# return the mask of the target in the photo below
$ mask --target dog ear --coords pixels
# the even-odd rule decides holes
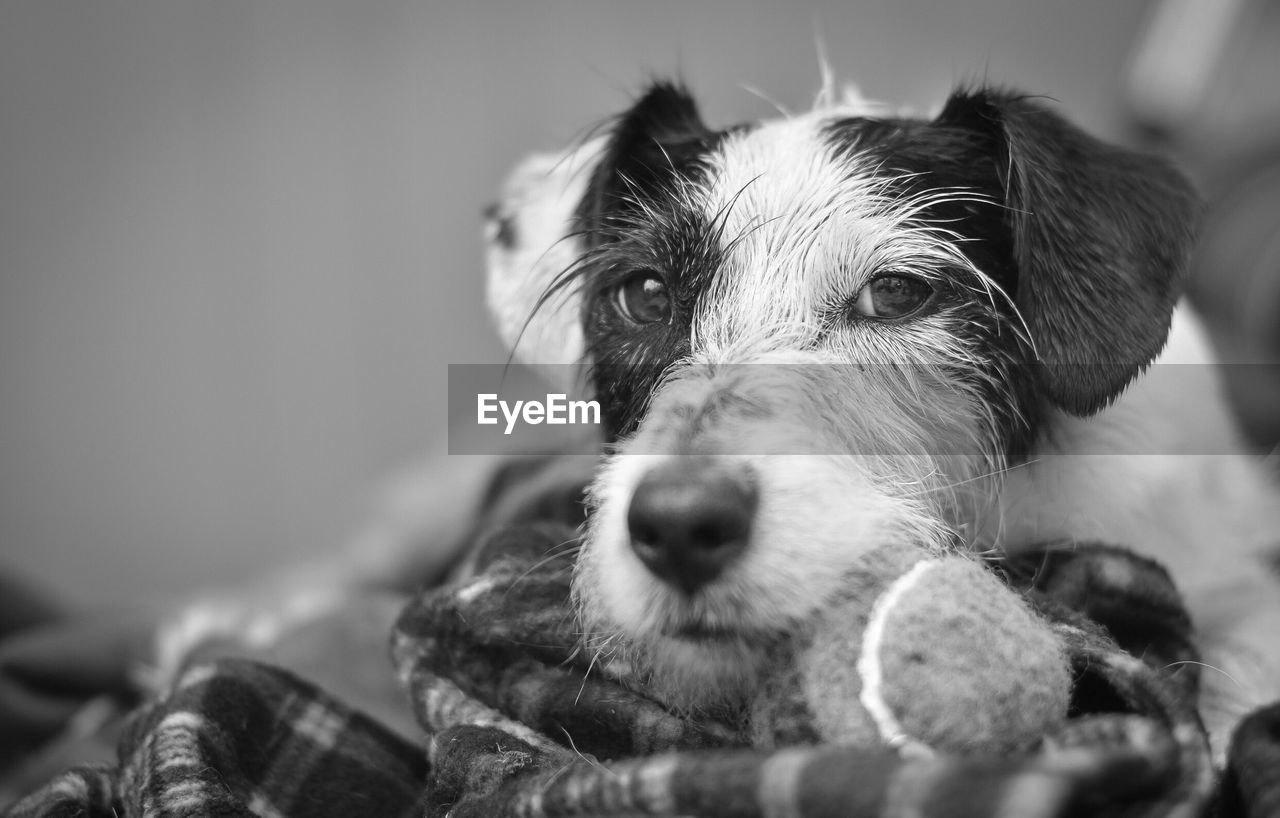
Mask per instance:
[[[574,286],[559,286],[585,252],[605,241],[620,211],[637,206],[643,196],[659,188],[675,169],[673,162],[710,135],[698,116],[695,103],[685,90],[671,83],[656,83],[617,121],[609,134],[594,138],[566,152],[534,154],[520,163],[505,181],[500,200],[486,211],[487,303],[499,333],[515,360],[533,364],[584,364],[584,344],[581,323],[581,295]]]
[[[954,93],[938,117],[938,123],[973,130],[990,138],[1016,265],[1015,301],[1036,346],[1040,384],[1051,402],[1076,415],[1087,415],[1106,407],[1151,362],[1165,343],[1175,303],[1183,291],[1199,200],[1185,178],[1160,158],[1109,145],[1094,138],[1027,96],[982,89]]]
[[[617,121],[604,157],[597,167],[578,211],[579,224],[595,245],[607,240],[615,218],[621,212],[633,209],[663,188],[690,157],[700,157],[715,135],[702,121],[693,98],[682,86],[667,82],[656,82]]]

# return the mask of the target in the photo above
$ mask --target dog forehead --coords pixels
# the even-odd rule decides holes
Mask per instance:
[[[851,157],[838,157],[828,133],[829,126],[841,117],[830,111],[816,111],[805,115],[770,121],[728,135],[707,159],[706,188],[706,207],[713,213],[722,215],[728,237],[748,228],[764,229],[763,219],[777,226],[772,232],[780,234],[787,231],[786,220],[829,208],[835,202],[857,192],[857,160]]]
[[[885,194],[888,177],[882,172],[883,158],[869,151],[850,150],[833,137],[831,126],[865,112],[825,108],[800,116],[771,121],[728,136],[706,160],[702,204],[709,221],[718,225],[721,261],[703,298],[700,324],[704,330],[731,320],[782,325],[812,320],[816,310],[835,293],[858,286],[875,266],[873,258],[891,246],[897,219]]]

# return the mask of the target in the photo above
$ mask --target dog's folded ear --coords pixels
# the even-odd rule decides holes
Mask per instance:
[[[1188,181],[1163,159],[1104,143],[1072,125],[1043,104],[1022,95],[986,89],[953,93],[938,118],[938,124],[971,129],[991,142],[1017,269],[1015,302],[1036,346],[1040,384],[1050,401],[1073,414],[1088,415],[1106,406],[1151,362],[1165,343],[1175,303],[1182,293],[1199,201]]]
[[[701,156],[716,135],[703,123],[694,100],[682,86],[667,82],[656,82],[617,121],[605,153],[597,167],[578,211],[579,224],[595,244],[607,240],[611,227],[623,212],[638,207],[666,185],[686,163]]]
[[[499,334],[517,361],[536,364],[585,364],[580,314],[582,299],[574,272],[586,253],[608,239],[611,228],[622,222],[624,212],[667,183],[681,161],[688,161],[713,135],[701,122],[693,99],[678,85],[662,82],[653,84],[612,126],[608,132],[561,153],[538,153],[523,160],[506,179],[500,199],[486,212],[487,300]]]

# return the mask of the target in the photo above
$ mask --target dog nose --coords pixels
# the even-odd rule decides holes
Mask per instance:
[[[745,465],[728,466],[709,457],[683,456],[674,459],[650,471],[637,486],[631,499],[627,520],[633,551],[653,574],[690,594],[716,577],[746,549],[757,502],[757,491],[753,475]]]

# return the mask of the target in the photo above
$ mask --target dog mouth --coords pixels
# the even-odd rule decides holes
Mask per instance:
[[[742,631],[729,627],[701,622],[688,622],[664,630],[663,635],[680,641],[697,642],[709,642],[742,641],[745,636]]]
[[[791,629],[781,623],[771,623],[768,627],[757,622],[741,621],[736,617],[709,617],[692,613],[687,616],[670,619],[656,629],[657,635],[664,639],[689,645],[750,647],[769,644],[785,638],[791,633]]]

